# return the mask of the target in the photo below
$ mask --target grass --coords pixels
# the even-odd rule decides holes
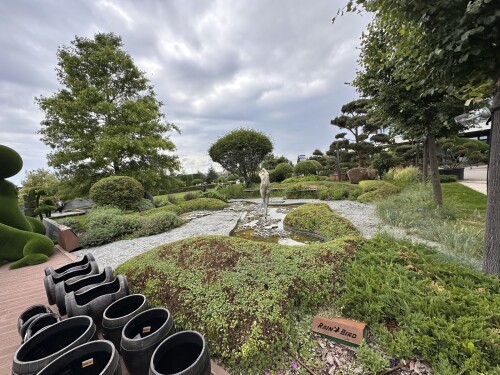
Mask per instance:
[[[444,206],[438,209],[434,205],[431,187],[419,184],[405,189],[398,195],[377,204],[377,213],[384,221],[392,225],[406,228],[411,231],[426,239],[438,242],[443,246],[445,251],[455,257],[473,264],[479,264],[482,257],[484,238],[486,199],[483,195],[457,183],[443,184]]]

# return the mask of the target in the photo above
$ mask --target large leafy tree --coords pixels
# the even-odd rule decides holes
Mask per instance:
[[[210,146],[208,153],[212,160],[220,164],[223,168],[244,178],[247,185],[254,181],[256,177],[259,164],[264,160],[265,156],[273,150],[273,146],[269,138],[262,133],[251,129],[240,128],[232,131],[220,138]]]
[[[122,49],[123,45],[120,37],[114,34],[98,33],[91,39],[77,36],[70,46],[60,47],[57,52],[58,62],[56,70],[61,89],[50,97],[41,96],[36,98],[38,105],[45,113],[45,118],[41,123],[42,141],[51,147],[52,151],[48,156],[48,164],[55,168],[60,178],[71,180],[74,186],[80,186],[79,193],[87,192],[91,184],[102,177],[113,175],[126,175],[135,177],[148,189],[154,187],[166,173],[175,171],[180,167],[177,157],[167,153],[174,150],[175,146],[165,134],[177,128],[172,124],[165,121],[165,116],[160,110],[162,104],[156,97],[153,87],[143,73],[135,65],[131,56]]]
[[[349,0],[347,10],[355,10],[354,3],[361,4],[367,10],[374,13],[374,19],[385,32],[386,39],[393,47],[390,53],[390,61],[394,68],[393,76],[405,80],[408,87],[426,91],[426,93],[445,92],[464,97],[488,96],[492,98],[493,108],[500,107],[500,44],[498,38],[500,34],[500,9],[496,0],[436,0],[431,2],[424,0],[401,1],[391,0]],[[485,272],[500,275],[500,196],[500,110],[493,113],[490,142],[490,156],[488,182],[488,200],[483,268]]]

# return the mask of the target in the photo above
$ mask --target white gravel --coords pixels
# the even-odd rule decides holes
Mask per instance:
[[[114,268],[125,261],[141,253],[160,245],[173,242],[187,238],[206,235],[228,235],[235,228],[242,213],[235,207],[230,207],[222,211],[206,212],[183,225],[168,232],[146,237],[118,241],[104,245],[77,251],[72,253],[80,257],[89,252],[93,254],[100,267],[110,266]],[[384,225],[376,215],[374,205],[345,200],[339,201],[321,201],[313,199],[295,199],[271,198],[269,205],[287,205],[320,202],[328,204],[333,211],[350,220],[365,238],[370,238],[379,232],[386,232],[399,239],[405,238],[415,242],[421,242],[435,247],[440,251],[445,252],[440,244],[426,240],[414,235],[406,233],[404,229]],[[230,202],[248,202],[260,204],[260,199],[244,199],[239,200],[233,200]]]

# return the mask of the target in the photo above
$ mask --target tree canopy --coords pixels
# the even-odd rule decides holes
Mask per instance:
[[[377,64],[379,69],[392,69],[386,79],[402,82],[406,90],[415,90],[419,98],[424,98],[428,95],[451,95],[466,99],[465,104],[486,97],[493,98],[493,108],[500,107],[500,44],[497,39],[500,34],[500,11],[498,1],[490,0],[436,0],[432,2],[424,0],[401,1],[391,0],[348,0],[346,11],[356,11],[356,3],[375,15],[367,33],[383,33],[383,38],[379,38],[379,42],[388,46],[379,53],[373,50],[362,49],[361,56],[368,52],[373,58],[373,64]],[[500,233],[497,228],[500,224],[500,111],[495,111],[492,120],[489,160],[487,214],[483,270],[489,273],[500,275]]]
[[[211,145],[208,152],[213,161],[217,162],[225,169],[242,177],[248,186],[256,177],[259,165],[268,153],[272,152],[273,146],[269,138],[261,132],[250,129],[241,128],[232,131],[223,136]]]
[[[145,76],[135,65],[130,55],[124,51],[121,37],[111,33],[98,33],[91,39],[76,36],[69,46],[60,47],[57,51],[58,64],[56,70],[58,79],[62,88],[50,97],[40,96],[35,99],[41,110],[45,112],[45,118],[41,123],[42,141],[53,149],[48,156],[48,164],[55,168],[59,177],[71,180],[75,186],[81,186],[81,193],[88,192],[91,184],[103,177],[120,174],[135,177],[148,189],[157,184],[165,174],[180,169],[177,157],[168,153],[175,149],[173,142],[165,134],[173,130],[178,130],[176,126],[165,121],[165,116],[160,110],[162,104],[156,97],[153,87]]]

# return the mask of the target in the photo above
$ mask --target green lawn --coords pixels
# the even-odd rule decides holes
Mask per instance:
[[[485,222],[485,217],[487,200],[487,196],[459,183],[447,183],[441,185],[442,187],[443,195],[445,203],[452,205],[456,212],[456,219],[471,220],[483,226]]]

